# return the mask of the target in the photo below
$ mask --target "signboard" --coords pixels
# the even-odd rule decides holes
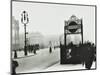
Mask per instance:
[[[82,19],[78,19],[75,15],[72,15],[69,20],[65,21],[64,32],[64,42],[65,40],[64,44],[66,47],[66,37],[67,35],[76,34],[81,34],[82,42],[83,45],[83,28]]]
[[[65,21],[65,30],[66,30],[71,33],[77,33],[75,32],[79,29],[81,29],[81,19],[79,19],[75,16],[72,15],[70,19],[71,20]]]

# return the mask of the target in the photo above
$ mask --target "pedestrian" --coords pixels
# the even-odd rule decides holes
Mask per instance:
[[[52,48],[50,46],[49,50],[49,53],[52,53]]]
[[[49,47],[50,45],[49,49],[49,53],[52,53],[52,43],[53,42],[49,41]]]
[[[36,52],[36,45],[34,45],[33,50],[34,54],[38,54]]]
[[[36,52],[36,49],[34,49],[34,54],[38,54]]]
[[[91,47],[90,43],[87,48],[87,52],[85,62],[85,68],[90,70],[93,63],[94,57],[94,52],[93,47]]]

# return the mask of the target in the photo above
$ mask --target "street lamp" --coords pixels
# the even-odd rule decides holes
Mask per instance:
[[[21,15],[22,16],[21,19],[22,24],[24,24],[25,35],[25,39],[24,44],[25,42],[24,51],[24,55],[26,56],[27,55],[27,51],[26,46],[27,42],[26,38],[26,34],[28,34],[28,32],[26,32],[26,25],[29,21],[28,14],[26,11],[23,11]]]

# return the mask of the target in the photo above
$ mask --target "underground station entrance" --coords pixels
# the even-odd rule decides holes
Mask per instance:
[[[81,51],[82,49],[80,45],[84,44],[83,43],[83,28],[82,19],[78,19],[75,15],[72,15],[68,21],[65,21],[64,32],[64,44],[61,44],[60,42],[60,64],[77,64],[81,63],[81,58],[82,60],[81,55]],[[74,35],[72,36],[77,35],[81,35],[81,43],[80,41],[79,45],[76,45],[71,42],[70,44],[67,44],[67,36],[69,36],[70,35]]]

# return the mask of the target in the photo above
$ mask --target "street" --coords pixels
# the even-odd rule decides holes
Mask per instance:
[[[39,52],[38,50],[36,55],[32,55],[27,57],[16,59],[14,60],[17,60],[19,64],[20,65],[16,68],[16,72],[19,73],[35,72],[39,72],[55,64],[59,62],[60,58],[60,55],[59,48],[58,48],[54,50],[53,48],[52,53],[49,53],[49,48],[45,48],[47,49],[40,49]]]

